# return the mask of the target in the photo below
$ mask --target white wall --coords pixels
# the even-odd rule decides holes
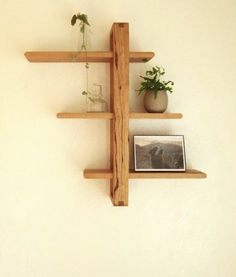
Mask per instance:
[[[232,277],[236,276],[236,228],[235,143],[236,95],[235,91],[236,59],[235,49],[236,41],[235,0],[165,0],[75,1],[22,0],[8,1],[0,0],[0,77],[0,249],[0,277],[116,277],[120,276],[139,277]],[[72,64],[41,64],[29,63],[24,57],[24,52],[32,50],[74,50],[76,43],[76,31],[70,24],[70,17],[78,11],[87,12],[92,25],[91,50],[107,50],[110,29],[113,22],[130,22],[130,48],[134,51],[155,51],[156,57],[147,64],[131,65],[131,110],[141,109],[141,99],[136,96],[135,89],[138,85],[138,76],[151,66],[158,64],[167,68],[167,78],[175,81],[175,89],[170,98],[169,112],[183,112],[183,120],[157,121],[131,121],[131,134],[185,134],[188,167],[208,172],[207,180],[132,180],[130,184],[129,207],[123,208],[112,207],[110,200],[107,181],[82,179],[83,168],[99,168],[108,166],[109,132],[107,121],[57,120],[55,114],[61,111],[80,111],[85,109],[84,99],[80,92],[85,88],[84,65]],[[109,82],[107,65],[91,64],[91,81],[102,82],[107,91]]]

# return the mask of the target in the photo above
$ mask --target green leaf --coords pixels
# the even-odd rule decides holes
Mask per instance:
[[[149,91],[152,93],[154,93],[155,97],[156,97],[159,90],[165,90],[171,92],[172,92],[172,87],[174,84],[174,82],[170,81],[167,82],[160,79],[160,77],[164,75],[165,73],[165,69],[161,67],[156,66],[151,68],[153,69],[151,70],[147,70],[146,73],[146,77],[144,76],[138,76],[143,80],[141,83],[140,87],[137,91],[139,92],[139,96],[143,91]]]
[[[140,75],[141,78],[147,81],[151,81],[152,79],[147,77],[141,76]]]
[[[78,13],[77,18],[80,20],[85,24],[89,26],[90,26],[89,21],[88,23],[87,15],[85,14],[79,14]]]
[[[75,13],[71,19],[71,24],[72,26],[75,25],[77,19],[77,15],[76,17]]]
[[[151,71],[147,71],[146,73],[147,77],[148,75],[152,76],[153,74],[153,72]]]

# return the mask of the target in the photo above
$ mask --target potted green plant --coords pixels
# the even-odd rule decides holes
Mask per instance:
[[[164,112],[167,108],[168,104],[168,99],[167,92],[168,92],[172,93],[173,89],[172,86],[175,84],[171,81],[164,81],[160,78],[165,74],[165,69],[161,67],[155,66],[150,70],[146,71],[146,76],[140,76],[143,80],[140,87],[137,91],[139,92],[139,95],[144,92],[145,93],[144,98],[144,106],[147,112],[155,112],[160,113]]]

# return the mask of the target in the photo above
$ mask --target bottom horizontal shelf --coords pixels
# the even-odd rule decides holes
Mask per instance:
[[[164,179],[185,179],[183,178],[190,179],[197,179],[206,178],[207,176],[205,173],[197,170],[191,169],[189,169],[184,172],[135,172],[134,170],[130,170],[129,173],[129,179],[149,179],[153,178],[153,179],[157,178]],[[85,169],[84,172],[84,177],[90,179],[112,179],[113,175],[112,170],[106,169]]]

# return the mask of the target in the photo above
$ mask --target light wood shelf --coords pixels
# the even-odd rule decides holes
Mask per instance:
[[[180,119],[184,116],[180,113],[144,113],[136,113],[133,112],[129,114],[129,118],[132,119]]]
[[[206,178],[207,176],[206,174],[200,171],[193,169],[189,169],[184,172],[136,172],[132,170],[129,173],[129,178],[132,179],[150,179],[154,178],[163,179],[197,179]]]
[[[208,177],[205,173],[197,170],[191,169],[189,169],[184,172],[137,172],[133,170],[129,170],[129,174],[128,175],[129,179],[200,179]],[[112,179],[113,175],[112,170],[106,169],[85,169],[84,172],[84,177],[88,179]]]
[[[197,170],[190,169],[185,172],[136,172],[133,170],[129,170],[129,119],[182,119],[182,113],[141,113],[129,111],[129,63],[147,62],[154,57],[154,52],[133,52],[129,50],[129,23],[114,23],[111,29],[110,36],[110,51],[104,51],[75,52],[69,51],[35,51],[25,52],[25,56],[29,62],[39,63],[42,62],[56,63],[69,62],[109,63],[110,67],[110,92],[111,112],[101,113],[83,113],[61,112],[56,115],[59,119],[103,119],[110,120],[110,165],[113,170],[105,169],[84,169],[84,177],[91,179],[106,179],[110,180],[110,195],[113,205],[118,206],[128,206],[128,187],[129,179],[139,179],[143,178],[148,179],[156,178],[157,179],[164,178],[170,179],[174,178],[179,179],[181,178],[192,179],[206,178],[206,174]]]
[[[113,117],[113,113],[105,112],[93,112],[75,113],[69,113],[65,112],[63,113],[59,113],[57,114],[57,118],[66,119],[112,119]]]
[[[106,169],[85,169],[83,173],[84,178],[91,179],[112,179],[113,177],[113,175],[112,170]]]
[[[91,62],[102,63],[111,63],[113,60],[113,52],[111,51],[105,51],[81,52],[61,51],[28,51],[30,52],[25,52],[25,56],[28,60],[30,62],[88,62],[93,63]],[[152,52],[129,52],[129,62],[133,63],[146,62],[150,60],[150,59],[154,57],[154,53]]]
[[[62,113],[58,113],[56,118],[67,119],[113,119],[114,115],[113,113],[105,112],[97,112],[91,113],[93,112],[75,113],[64,112]],[[130,113],[129,116],[130,119],[180,119],[184,116],[180,113]]]

